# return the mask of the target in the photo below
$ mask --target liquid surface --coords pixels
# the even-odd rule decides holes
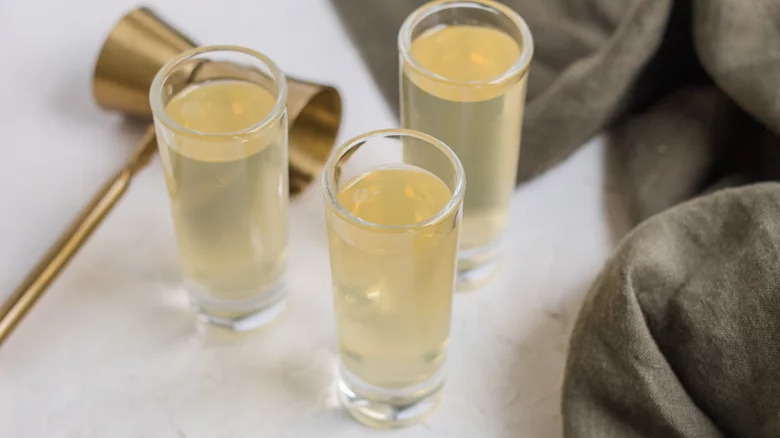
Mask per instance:
[[[458,216],[455,212],[428,226],[416,228],[412,231],[379,229],[345,220],[330,208],[328,215],[331,265],[335,292],[335,304],[342,361],[349,371],[366,383],[384,388],[404,388],[420,383],[434,376],[445,360],[449,329],[456,256]],[[450,201],[451,193],[447,185],[432,174],[412,166],[381,168],[359,176],[344,185],[337,195],[339,202],[351,213],[374,224],[391,225],[414,224],[437,214]]]
[[[393,226],[414,224],[425,220],[435,215],[446,206],[451,196],[451,192],[445,183],[435,176],[422,170],[418,170],[410,166],[390,167],[367,173],[343,186],[338,195],[338,201],[357,217],[376,224]]]
[[[442,77],[458,81],[484,81],[468,83],[454,83],[440,80],[421,74],[408,66],[404,66],[402,78],[402,121],[404,127],[425,132],[443,141],[458,155],[466,173],[467,189],[465,194],[461,238],[461,249],[466,250],[483,247],[496,241],[505,227],[508,207],[516,178],[527,74],[520,73],[500,83],[484,83],[500,76],[513,66],[521,56],[521,48],[513,38],[500,30],[472,25],[454,25],[427,30],[412,42],[411,55],[422,67]],[[409,150],[407,157],[409,162],[424,163],[424,157],[415,156],[415,151]]]
[[[187,88],[171,99],[166,106],[166,111],[168,115],[181,125],[200,132],[213,134],[233,132],[247,129],[259,123],[271,112],[276,100],[273,94],[261,86],[249,82],[234,80],[222,80]]]
[[[423,33],[413,41],[411,49],[412,57],[424,68],[445,78],[458,81],[486,81],[499,77],[511,68],[520,59],[521,51],[516,41],[506,33],[489,27],[470,25],[456,25],[435,28]]]
[[[259,131],[231,136],[194,135],[165,129],[158,126],[158,138],[171,199],[172,210],[183,267],[192,293],[207,301],[253,300],[278,283],[285,269],[287,240],[287,174],[286,123],[283,119]],[[254,126],[271,112],[275,102],[274,95],[260,86],[249,82],[224,80],[205,83],[188,88],[172,98],[165,108],[169,116],[183,126],[207,134],[233,132]]]

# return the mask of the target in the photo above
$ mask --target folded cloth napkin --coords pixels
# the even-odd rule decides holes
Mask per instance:
[[[505,0],[527,20],[536,41],[524,125],[519,181],[530,179],[560,162],[596,133],[607,128],[611,171],[620,181],[636,223],[664,210],[626,237],[589,292],[572,336],[565,380],[563,409],[566,437],[780,437],[780,219],[780,185],[765,184],[723,191],[668,209],[694,196],[732,186],[780,178],[780,0]],[[398,108],[398,90],[396,34],[404,18],[424,0],[331,0],[391,106]]]
[[[765,183],[720,192],[683,204],[642,223],[623,241],[594,284],[582,308],[571,339],[564,388],[564,426],[567,437],[629,438],[634,437],[713,437],[780,438],[780,183]]]

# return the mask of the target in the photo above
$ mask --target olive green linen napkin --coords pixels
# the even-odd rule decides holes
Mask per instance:
[[[668,209],[692,197],[726,187],[779,179],[780,167],[780,0],[505,0],[527,20],[536,40],[524,125],[519,181],[533,178],[562,161],[596,133],[607,130],[610,156],[608,170],[619,180],[635,223],[654,215],[625,238],[588,293],[572,335],[564,385],[563,413],[566,437],[780,437],[780,184],[767,183],[720,191]],[[389,103],[398,110],[397,32],[403,19],[424,0],[331,0]]]
[[[567,437],[629,438],[634,437],[734,437],[757,438],[780,437],[780,184],[765,183],[723,191],[685,203],[640,224],[621,244],[595,282],[584,303],[570,342],[563,396],[564,425]]]

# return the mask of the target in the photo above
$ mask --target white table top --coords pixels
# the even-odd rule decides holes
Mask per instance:
[[[614,245],[607,213],[614,197],[603,175],[603,142],[594,141],[553,171],[518,190],[513,201],[504,272],[481,291],[455,297],[448,376],[442,405],[422,426],[378,433],[353,422],[340,410],[334,396],[335,344],[322,199],[318,186],[313,186],[291,205],[291,293],[288,309],[273,326],[253,334],[235,335],[198,325],[187,309],[183,292],[178,287],[177,256],[162,172],[157,160],[137,177],[126,196],[0,351],[0,436],[5,437],[399,437],[552,437],[560,435],[560,391],[568,336],[584,293]],[[113,23],[135,4],[128,0],[92,0],[80,2],[44,1],[0,3],[0,38],[4,42],[0,92],[5,103],[0,113],[5,153],[0,161],[0,298],[8,295],[101,183],[119,167],[144,129],[96,107],[91,98],[91,73],[100,44]],[[295,76],[337,85],[346,107],[339,141],[369,130],[397,125],[326,0],[158,1],[146,3],[202,43],[234,43],[259,49]]]

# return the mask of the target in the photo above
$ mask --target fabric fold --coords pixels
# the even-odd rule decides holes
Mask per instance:
[[[566,437],[739,437],[766,438],[780,436],[780,396],[780,343],[775,341],[780,329],[780,218],[780,185],[774,182],[723,191],[688,202],[644,222],[623,241],[590,290],[572,333],[562,400]]]

